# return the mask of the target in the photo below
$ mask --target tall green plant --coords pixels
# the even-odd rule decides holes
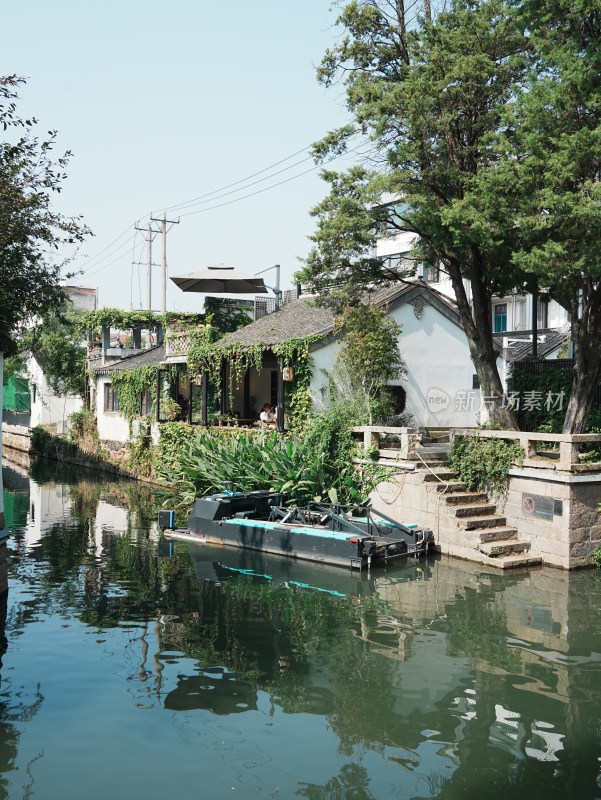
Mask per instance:
[[[356,389],[364,394],[368,410],[369,424],[373,424],[374,406],[388,381],[399,379],[406,374],[406,368],[400,352],[398,340],[402,329],[388,314],[387,310],[367,303],[345,307],[336,320],[335,332],[343,334],[343,342],[338,358],[346,368]]]
[[[194,439],[175,456],[170,464],[157,464],[158,476],[174,489],[183,505],[190,505],[196,497],[208,493],[222,491],[227,484],[239,492],[264,489],[285,492],[292,503],[302,503],[314,498],[324,496],[327,491],[329,478],[325,453],[316,453],[301,439],[287,439],[273,432],[256,435],[244,433],[234,436],[211,435],[207,432],[199,432]]]

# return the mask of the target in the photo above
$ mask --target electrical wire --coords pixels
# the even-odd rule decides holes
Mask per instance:
[[[202,209],[195,211],[191,211],[185,214],[180,215],[181,218],[205,212],[226,206],[257,195],[269,190],[285,184],[289,182],[312,172],[323,167],[323,164],[317,164],[309,169],[292,176],[286,179],[256,191],[228,201]],[[328,164],[339,159],[344,155],[348,155],[360,149],[360,146],[341,154],[333,157],[324,163]]]
[[[268,180],[301,164],[313,160],[311,155],[271,174],[236,189],[221,194],[217,194],[221,189],[203,196],[207,198],[202,200],[198,198],[194,201],[190,201],[186,203],[182,203],[178,208],[187,208],[211,202],[241,191]],[[242,183],[245,181],[240,181],[237,183]]]
[[[166,212],[190,205],[218,193],[244,182],[264,173],[285,162],[310,149],[312,145],[308,145],[303,148],[280,160],[250,175],[212,191],[199,196],[191,200],[180,203],[161,209],[161,211]],[[308,158],[302,160],[308,160]]]
[[[243,184],[252,178],[262,174],[310,149],[311,144],[282,159],[246,177],[188,201],[161,209],[165,212],[179,208],[187,208],[220,199],[270,179],[309,160],[313,160],[311,156],[301,159],[285,168],[232,191],[224,192],[224,190]],[[225,202],[182,214],[181,218],[212,210],[244,200],[285,184],[321,168],[324,164],[316,164],[310,168],[288,178],[260,189]],[[110,251],[96,263],[90,266],[90,262],[81,270],[81,274],[86,274],[88,278],[93,276],[122,260],[123,254],[119,254],[116,258],[105,264],[101,263],[126,247],[131,243],[134,250],[137,232],[135,231],[132,238]],[[89,261],[95,261],[114,244],[132,229],[128,228]],[[328,164],[350,154],[358,151],[362,145],[334,156],[324,163]],[[89,272],[90,267],[94,270]]]

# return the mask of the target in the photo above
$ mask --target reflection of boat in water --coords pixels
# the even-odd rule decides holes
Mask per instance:
[[[190,545],[188,550],[191,561],[197,576],[204,580],[219,583],[242,576],[248,576],[269,581],[275,585],[288,587],[294,589],[319,592],[339,597],[356,597],[372,594],[375,590],[375,580],[365,573],[359,574],[355,572],[343,571],[333,565],[319,564],[248,550],[218,547],[207,543],[200,545]],[[412,560],[398,564],[393,573],[395,583],[422,580],[429,576],[428,561],[416,562]]]
[[[264,491],[241,493],[222,493],[201,498],[196,501],[189,519],[187,531],[166,530],[167,535],[191,539],[200,537],[208,541],[267,553],[361,569],[365,566],[384,565],[403,556],[418,556],[427,552],[432,536],[432,532],[413,523],[400,523],[369,507],[330,506],[315,502],[311,503],[305,508],[289,508],[284,505],[285,495]],[[172,528],[173,512],[160,512],[158,524],[167,529]]]

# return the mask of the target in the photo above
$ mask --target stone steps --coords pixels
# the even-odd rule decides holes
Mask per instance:
[[[502,557],[527,553],[530,549],[530,542],[519,541],[516,537],[515,539],[496,540],[494,541],[481,544],[479,550],[490,557]]]
[[[539,566],[544,562],[541,556],[525,555],[509,555],[504,557],[492,558],[488,559],[487,563],[500,569],[509,569]]]
[[[508,525],[505,517],[497,513],[497,504],[489,500],[486,492],[468,491],[465,483],[459,480],[455,471],[442,467],[442,460],[431,464],[432,472],[423,468],[424,475],[423,480],[428,483],[437,482],[436,492],[445,497],[445,506],[456,521],[459,530],[470,536],[471,545],[484,563],[500,569],[508,569],[533,566],[542,564],[542,558],[530,554],[531,542],[520,540],[518,529]]]
[[[444,482],[456,477],[456,471],[449,469],[437,469],[437,471],[433,474],[427,471],[424,477],[424,481],[428,482],[439,481]]]
[[[500,540],[507,540],[517,538],[518,532],[516,528],[507,526],[499,525],[500,526],[490,528],[478,529],[478,534],[481,543],[494,542]]]
[[[462,527],[466,530],[473,531],[483,528],[492,528],[506,525],[506,518],[499,515],[483,515],[481,516],[465,517],[461,518]]]
[[[484,503],[488,502],[488,497],[486,493],[482,492],[474,492],[457,491],[450,493],[445,493],[445,498],[448,505],[473,505],[479,503]]]
[[[458,492],[462,492],[466,491],[467,487],[465,483],[458,481],[445,481],[438,484],[436,488],[438,492],[447,494],[449,497],[453,493]]]
[[[479,502],[481,503],[467,504],[452,507],[456,517],[467,518],[477,517],[495,514],[497,508],[495,503]]]

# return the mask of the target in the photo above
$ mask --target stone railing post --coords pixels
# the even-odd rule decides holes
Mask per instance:
[[[379,433],[372,430],[368,428],[364,429],[364,450],[367,451],[373,447],[379,447],[379,441],[380,437]]]

